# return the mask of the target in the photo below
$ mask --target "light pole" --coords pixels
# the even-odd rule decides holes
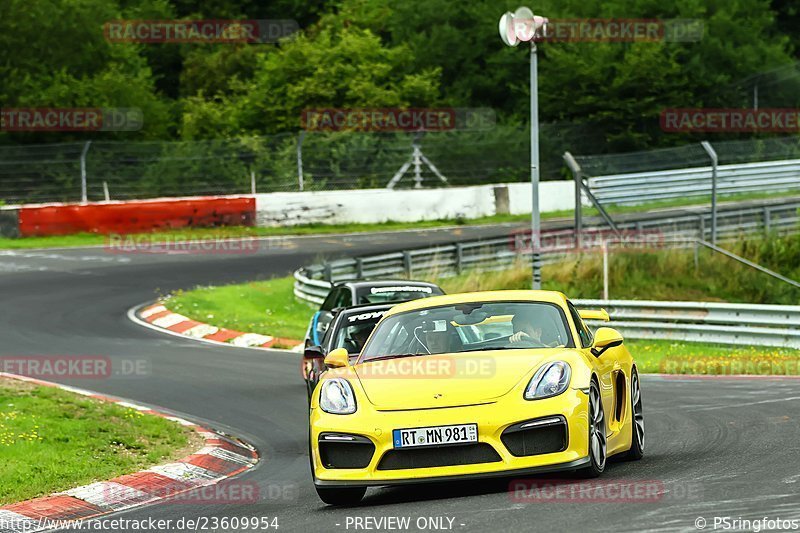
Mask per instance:
[[[531,234],[532,268],[532,288],[536,290],[541,289],[541,268],[540,239],[541,227],[539,197],[539,178],[540,174],[539,161],[538,89],[538,74],[537,47],[535,39],[548,22],[546,18],[534,15],[528,7],[520,7],[514,13],[506,12],[500,19],[499,30],[502,41],[508,46],[515,47],[521,42],[530,41],[530,160],[532,195]]]

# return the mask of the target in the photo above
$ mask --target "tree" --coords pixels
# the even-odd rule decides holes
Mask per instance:
[[[405,46],[388,47],[371,31],[341,24],[337,18],[325,18],[313,30],[284,41],[279,48],[256,56],[254,74],[248,79],[232,78],[229,93],[219,91],[209,99],[204,94],[188,98],[184,110],[183,137],[188,138],[202,138],[215,135],[259,134],[299,130],[302,110],[311,108],[395,107],[435,105],[438,100],[438,69],[432,68],[416,71],[411,66],[411,51]]]
[[[136,133],[49,134],[37,133],[4,134],[14,139],[26,142],[59,141],[88,135],[106,138],[162,138],[169,135],[171,130],[170,103],[161,98],[154,90],[154,78],[142,54],[140,45],[110,43],[105,38],[103,28],[105,22],[130,16],[165,12],[167,6],[157,0],[142,4],[133,12],[123,12],[115,3],[104,0],[4,0],[0,20],[0,99],[5,108],[26,107],[116,107],[141,109],[144,117],[143,131]]]

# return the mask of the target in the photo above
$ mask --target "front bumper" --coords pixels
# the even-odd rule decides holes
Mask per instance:
[[[359,404],[359,411],[352,415],[330,415],[317,408],[311,410],[311,429],[310,433],[314,482],[320,486],[374,486],[474,478],[525,475],[581,468],[588,464],[588,396],[578,389],[569,389],[564,393],[553,398],[531,401],[509,396],[481,405],[405,411],[378,411],[366,401]],[[478,440],[484,448],[488,445],[495,451],[498,459],[474,464],[386,469],[386,462],[379,468],[386,454],[393,450],[392,430],[397,429],[472,423],[478,424]],[[566,442],[560,451],[520,456],[518,450],[516,456],[502,440],[505,430],[522,422],[562,416],[566,424]],[[361,468],[326,468],[322,461],[319,440],[322,433],[358,436],[375,446],[368,466]],[[444,446],[434,449],[444,457],[457,450]]]

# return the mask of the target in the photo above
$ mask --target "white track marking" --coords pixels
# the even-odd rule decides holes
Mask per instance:
[[[182,315],[175,313],[170,314],[152,321],[152,324],[158,327],[165,328],[169,328],[176,325],[189,320],[188,318]]]
[[[230,343],[235,346],[259,346],[264,344],[273,340],[273,337],[269,336],[252,333],[247,333],[231,340]]]
[[[147,303],[134,306],[128,310],[126,314],[129,320],[140,326],[165,334],[180,338],[187,341],[208,343],[209,344],[235,349],[244,349],[260,351],[275,351],[291,353],[293,350],[277,348],[266,348],[250,346],[237,346],[227,343],[210,339],[199,338],[195,339],[173,331],[157,327],[141,319],[136,315],[139,309],[151,304]]]
[[[116,511],[129,508],[154,499],[152,496],[135,488],[127,486],[114,482],[106,482],[104,481],[66,491],[63,493],[103,508],[107,508]]]

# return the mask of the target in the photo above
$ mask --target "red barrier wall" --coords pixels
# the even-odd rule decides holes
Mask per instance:
[[[209,227],[235,225],[254,226],[256,209],[254,198],[201,197],[196,198],[147,200],[87,204],[63,204],[39,206],[24,206],[19,209],[19,232],[21,236],[67,235],[82,232],[109,234],[121,234],[147,232],[166,229],[193,227]]]

